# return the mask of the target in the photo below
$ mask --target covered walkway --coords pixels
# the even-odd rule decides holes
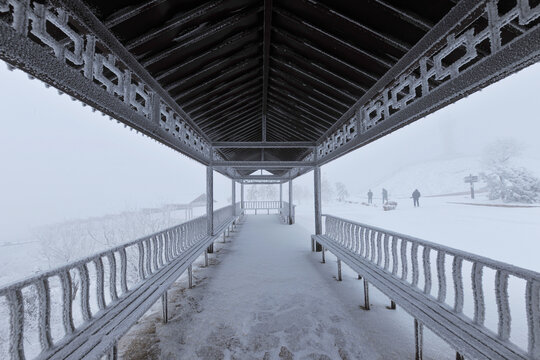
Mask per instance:
[[[309,231],[299,225],[285,226],[276,215],[244,216],[242,222],[225,244],[217,243],[216,260],[207,268],[202,267],[194,269],[194,288],[187,289],[187,281],[182,278],[169,292],[171,318],[167,324],[160,324],[160,305],[125,337],[120,347],[122,358],[199,359],[414,359],[414,343],[411,319],[401,311],[387,310],[387,298],[373,291],[371,312],[361,309],[363,294],[361,283],[350,270],[344,269],[343,282],[337,282],[335,275],[335,259],[328,255],[326,264],[321,264],[320,253],[309,252]],[[428,341],[425,345],[426,358],[451,358],[451,350],[441,353],[436,348],[442,341]]]

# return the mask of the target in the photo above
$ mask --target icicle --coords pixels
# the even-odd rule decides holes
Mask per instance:
[[[96,112],[96,109],[92,107],[92,112]]]
[[[28,77],[28,79],[33,80],[35,79],[35,77],[29,74],[27,75]]]
[[[15,67],[11,65],[6,63],[7,69],[10,71],[14,71],[16,68]]]
[[[57,91],[59,95],[63,95],[64,94],[61,90],[57,90]]]
[[[44,83],[45,88],[48,88],[46,89],[50,88],[50,85],[46,83]]]

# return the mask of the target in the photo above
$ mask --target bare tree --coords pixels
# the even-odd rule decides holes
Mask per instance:
[[[341,182],[337,182],[335,185],[336,190],[337,194],[337,200],[341,202],[346,200],[349,196],[348,190],[347,189],[345,185]]]

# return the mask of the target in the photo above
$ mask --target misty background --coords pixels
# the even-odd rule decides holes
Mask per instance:
[[[0,132],[0,241],[22,241],[30,236],[32,229],[39,226],[71,220],[135,210],[175,203],[186,203],[205,192],[205,170],[204,166],[148,138],[136,133],[65,95],[60,96],[54,88],[46,88],[39,80],[30,80],[22,71],[10,71],[1,63],[0,70],[0,105],[1,109]],[[327,181],[344,183],[351,194],[362,194],[401,169],[436,160],[480,156],[487,145],[500,138],[513,138],[522,145],[522,156],[540,162],[540,128],[538,112],[540,64],[536,64],[491,86],[347,155],[323,167],[323,176]],[[230,200],[231,182],[216,172],[214,180],[215,207],[225,206]],[[313,181],[311,172],[295,181],[300,185],[311,189]]]

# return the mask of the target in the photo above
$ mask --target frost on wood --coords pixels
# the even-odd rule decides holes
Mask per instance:
[[[17,34],[50,50],[52,55],[62,62],[66,67],[77,71],[109,94],[122,102],[134,112],[146,119],[148,129],[157,124],[165,132],[172,135],[181,146],[208,159],[210,155],[210,146],[195,129],[189,125],[182,114],[175,110],[176,104],[158,94],[159,90],[151,87],[156,84],[148,85],[140,76],[115,54],[115,49],[109,49],[104,42],[91,33],[83,33],[81,29],[87,29],[86,25],[64,9],[47,3],[25,0],[2,0],[0,4],[0,15],[11,15],[1,17]],[[110,102],[101,110],[113,114],[123,113],[116,108],[115,102]],[[79,94],[79,98],[87,96],[91,102],[90,91]],[[40,64],[24,64],[38,69]],[[107,75],[108,72],[114,74],[114,79]]]
[[[76,353],[81,347],[85,347],[84,354],[90,351],[95,355],[102,355],[127,329],[134,322],[154,303],[152,295],[143,296],[146,292],[159,295],[165,290],[164,285],[175,281],[185,263],[194,261],[214,238],[206,236],[206,217],[200,217],[195,219],[134,241],[123,244],[92,256],[87,257],[63,266],[0,288],[0,298],[7,300],[7,306],[0,308],[2,314],[9,312],[10,316],[9,354],[12,359],[22,359],[29,355],[24,340],[28,336],[28,332],[34,328],[38,331],[41,351],[39,357],[63,358],[65,354]],[[216,234],[225,231],[236,218],[233,205],[215,211],[214,216]],[[62,322],[64,327],[62,337],[53,342],[51,334],[51,309],[53,305],[61,310],[61,318],[54,319],[55,323]],[[102,259],[107,259],[109,270],[109,282],[110,298],[105,298],[105,267]],[[59,278],[61,289],[53,289],[50,285],[51,278]],[[139,281],[128,289],[127,276],[135,278],[138,273]],[[120,278],[116,276],[117,271],[116,254],[120,259]],[[129,269],[127,264],[129,256],[135,257],[129,261],[139,265]],[[90,337],[83,332],[93,330],[99,335]],[[128,307],[148,299],[147,303],[136,304],[136,312]],[[108,337],[99,345],[91,341],[100,341],[101,335]],[[240,204],[236,204],[236,214],[241,215]],[[90,303],[97,303],[98,308],[93,312]],[[88,267],[92,263],[96,271],[89,272]],[[25,329],[25,322],[31,324],[32,329]],[[114,330],[109,328],[111,322],[115,322]],[[75,326],[80,320],[78,313],[82,318],[82,324]],[[117,293],[116,288],[122,288],[122,294]],[[31,309],[33,315],[27,318]],[[114,319],[120,313],[120,320]],[[37,306],[34,312],[34,302]]]
[[[453,30],[441,41],[434,41],[426,51],[412,64],[403,69],[403,72],[390,79],[388,84],[381,84],[382,89],[355,109],[355,113],[349,118],[345,118],[345,123],[342,127],[335,130],[317,149],[317,158],[322,159],[370,129],[387,120],[394,115],[449,81],[456,78],[468,69],[468,66],[483,58],[494,55],[518,37],[507,39],[503,42],[500,31],[511,22],[516,20],[522,26],[528,25],[540,16],[540,3],[531,8],[530,0],[517,0],[511,9],[503,9],[498,0],[490,0],[486,2],[477,2],[481,9],[475,15],[467,20],[461,19],[455,22]],[[488,54],[480,54],[477,49],[480,43],[488,40],[490,45]],[[455,53],[458,49],[463,54],[450,63],[448,56]],[[487,22],[482,28],[474,21],[482,17],[486,18]]]
[[[326,235],[315,236],[316,240],[397,303],[453,346],[462,354],[475,358],[540,359],[540,274],[535,272],[434,243],[375,227],[331,216],[326,214]],[[528,323],[528,351],[523,350],[516,345],[510,335],[512,330],[511,313],[511,300],[508,295],[509,276],[526,282],[526,291],[525,298]],[[488,289],[484,269],[495,270],[495,284],[493,296],[496,300],[498,327],[497,334],[485,327],[486,308],[484,289]],[[471,287],[473,307],[473,319],[463,312],[465,298],[463,284],[463,261],[472,264],[470,271]],[[447,278],[445,262],[447,258],[452,260],[452,283],[454,295],[453,304],[449,304],[447,298]],[[432,279],[430,258],[433,252],[436,256],[436,279]],[[433,281],[438,287],[437,297],[430,294]],[[419,287],[418,277],[421,273],[425,282],[423,289]],[[422,265],[420,266],[418,252],[422,247]],[[412,279],[406,275],[409,268],[413,269]],[[398,260],[401,261],[401,274],[397,271]],[[400,251],[398,251],[398,238],[400,242]],[[391,241],[391,250],[388,249]]]

